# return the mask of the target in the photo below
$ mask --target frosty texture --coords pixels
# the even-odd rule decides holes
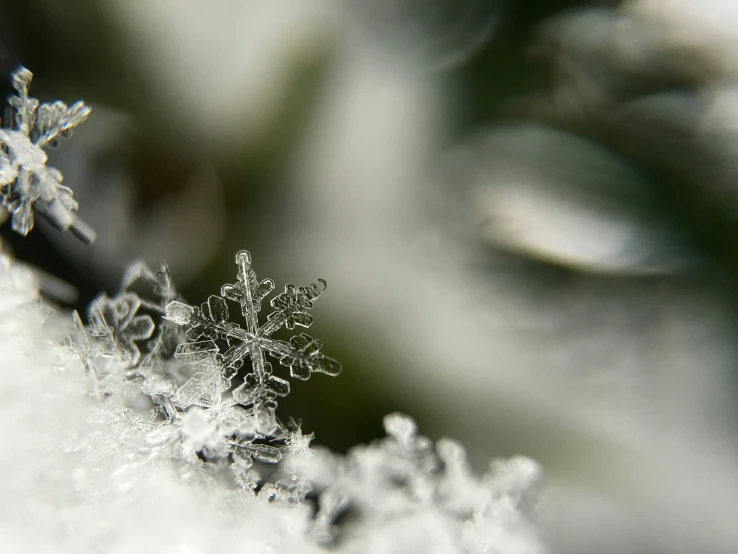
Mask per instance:
[[[86,394],[89,382],[97,380],[76,361],[76,351],[51,340],[61,331],[62,317],[42,305],[32,274],[0,254],[0,426],[5,447],[0,452],[0,472],[8,478],[0,479],[0,551],[10,553],[39,553],[76,554],[150,552],[174,554],[217,552],[317,554],[321,551],[307,536],[310,514],[309,506],[268,503],[215,482],[201,467],[195,455],[192,463],[173,456],[175,448],[193,447],[208,440],[201,412],[195,412],[180,425],[165,424],[109,401]],[[94,337],[88,344],[91,357],[102,344]],[[109,357],[111,371],[115,360]]]
[[[386,438],[341,456],[310,447],[312,435],[303,434],[298,423],[273,418],[276,397],[289,393],[289,383],[273,375],[265,354],[280,359],[290,356],[289,370],[302,376],[327,367],[337,373],[337,363],[328,359],[302,361],[320,352],[315,340],[299,333],[288,344],[268,336],[289,320],[306,323],[305,312],[326,286],[321,280],[306,288],[291,287],[271,302],[276,311],[259,326],[256,308],[274,286],[257,281],[246,253],[238,254],[239,282],[224,287],[224,297],[238,299],[247,327],[229,322],[226,298],[215,296],[198,308],[180,301],[165,265],[156,273],[141,263],[133,264],[117,294],[94,300],[87,327],[76,313],[66,341],[55,347],[41,332],[42,309],[33,282],[0,256],[0,327],[0,354],[6,366],[24,368],[4,376],[4,389],[13,391],[0,406],[0,418],[12,449],[0,461],[0,468],[15,478],[0,485],[0,493],[10,501],[12,551],[109,552],[145,551],[155,544],[163,552],[182,552],[170,544],[188,544],[197,551],[297,553],[405,554],[411,552],[454,554],[541,554],[545,551],[524,514],[522,499],[541,471],[536,463],[524,457],[495,463],[481,479],[470,470],[463,446],[446,438],[435,443],[419,434],[413,419],[396,413],[385,417]],[[228,393],[231,379],[260,348],[262,363],[251,362],[238,395]],[[154,412],[142,409],[141,398],[147,399]]]
[[[55,146],[60,138],[70,136],[73,129],[86,120],[91,109],[79,101],[68,107],[64,102],[42,103],[28,95],[33,73],[22,66],[13,73],[12,84],[18,94],[10,97],[11,120],[6,120],[0,133],[0,204],[11,216],[11,229],[25,236],[34,226],[34,210],[45,215],[60,230],[71,229],[79,238],[89,243],[94,241],[94,232],[74,216],[79,204],[72,198],[72,189],[62,185],[62,175],[57,169],[46,166],[47,156],[43,149]]]
[[[314,488],[319,494],[319,506],[312,531],[313,536],[319,543],[340,544],[341,551],[354,552],[502,553],[535,554],[545,551],[521,510],[521,503],[525,494],[540,477],[540,466],[528,458],[518,457],[492,463],[489,472],[481,478],[475,475],[467,463],[465,450],[458,442],[443,438],[436,443],[418,434],[415,422],[408,416],[395,413],[385,417],[384,424],[388,437],[371,445],[355,447],[346,457],[320,453],[316,459],[297,458],[293,465],[295,475],[308,474]],[[339,523],[339,519],[346,514],[345,523]]]

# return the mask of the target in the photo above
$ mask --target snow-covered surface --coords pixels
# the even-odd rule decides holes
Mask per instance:
[[[63,342],[67,317],[41,304],[32,275],[3,256],[0,260],[0,356],[2,360],[0,418],[4,447],[0,454],[0,496],[0,535],[3,552],[138,552],[187,553],[224,551],[304,553],[325,551],[378,553],[439,552],[539,553],[545,551],[520,508],[524,492],[539,477],[539,465],[523,457],[495,463],[486,477],[476,478],[466,466],[464,448],[450,440],[433,442],[417,435],[412,419],[396,414],[384,419],[388,437],[367,447],[358,447],[344,457],[309,448],[309,438],[295,432],[285,465],[277,473],[283,480],[263,485],[258,492],[242,488],[193,453],[213,427],[198,406],[181,425],[133,412],[113,389],[101,395],[96,376],[82,362],[90,354]],[[305,484],[320,493],[317,516],[310,500],[290,501],[304,497]],[[336,527],[336,518],[349,509],[351,517]],[[121,379],[119,387],[132,385]]]

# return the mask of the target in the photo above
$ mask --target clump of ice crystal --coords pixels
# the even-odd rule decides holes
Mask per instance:
[[[53,225],[62,230],[70,230],[87,243],[94,242],[95,233],[75,216],[78,206],[71,189],[61,184],[63,177],[57,169],[47,166],[47,155],[44,149],[55,146],[60,138],[70,136],[73,129],[86,120],[91,109],[79,100],[69,107],[64,102],[40,103],[38,99],[29,96],[29,89],[33,73],[21,66],[12,74],[12,84],[17,93],[9,98],[10,107],[0,129],[0,206],[11,215],[11,229],[25,236],[34,227],[34,210],[46,216]]]
[[[396,413],[385,416],[384,425],[388,437],[371,445],[356,447],[346,457],[318,452],[319,463],[298,459],[293,464],[293,471],[308,473],[316,490],[320,492],[313,534],[319,542],[360,545],[365,552],[409,552],[526,553],[543,552],[532,527],[522,514],[520,507],[523,496],[540,477],[540,468],[533,460],[522,457],[491,463],[489,473],[480,478],[473,473],[466,460],[466,452],[462,445],[450,439],[442,439],[435,443],[417,433],[415,421],[405,415]],[[348,521],[336,526],[341,517]]]
[[[190,306],[179,299],[166,264],[156,273],[139,261],[129,269],[118,293],[111,297],[101,294],[90,305],[88,327],[76,313],[67,342],[76,352],[87,373],[94,376],[96,394],[132,410],[142,406],[142,397],[147,397],[158,418],[147,420],[133,412],[126,417],[141,419],[140,425],[152,425],[152,432],[174,455],[210,475],[229,470],[235,483],[252,494],[261,482],[253,463],[277,464],[285,451],[295,450],[297,444],[307,445],[309,441],[292,420],[285,424],[276,416],[277,399],[290,393],[290,382],[274,375],[267,354],[286,367],[293,378],[306,380],[313,373],[340,374],[341,365],[321,352],[322,343],[304,333],[295,335],[288,342],[272,337],[280,328],[309,327],[313,321],[308,311],[327,286],[324,280],[318,279],[306,287],[286,286],[285,291],[270,300],[274,310],[261,325],[258,318],[262,302],[276,286],[271,279],[257,280],[248,251],[236,254],[237,283],[223,285],[220,296],[213,295],[199,307]],[[245,328],[229,320],[228,300],[237,303],[245,320]],[[147,285],[154,299],[142,297],[137,291]],[[231,383],[240,372],[243,383],[233,389]]]

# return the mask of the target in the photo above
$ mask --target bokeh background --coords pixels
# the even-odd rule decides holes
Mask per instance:
[[[98,242],[90,248],[40,222],[27,239],[1,228],[2,248],[71,286],[61,304],[82,311],[99,291],[115,292],[126,264],[140,257],[155,266],[165,258],[184,297],[197,304],[235,278],[234,252],[249,249],[259,276],[302,285],[323,276],[330,286],[317,305],[315,333],[345,368],[338,380],[319,376],[295,386],[280,410],[300,418],[319,443],[338,450],[379,437],[383,414],[401,410],[417,419],[424,434],[460,439],[478,469],[491,457],[524,454],[541,461],[548,477],[532,509],[554,552],[736,552],[738,548],[738,417],[738,3],[731,0],[378,0],[25,0],[0,1],[0,78],[4,84],[18,63],[34,71],[33,93],[41,99],[84,100],[93,106],[92,117],[50,157],[80,201],[80,217],[97,229]]]

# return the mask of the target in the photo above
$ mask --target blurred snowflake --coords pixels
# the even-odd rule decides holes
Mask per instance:
[[[9,98],[10,108],[0,131],[0,204],[11,216],[11,229],[25,236],[34,226],[34,210],[45,215],[54,226],[62,230],[70,230],[82,240],[89,243],[94,241],[95,233],[85,224],[78,220],[74,214],[78,207],[71,189],[61,184],[63,177],[57,169],[46,166],[47,157],[44,148],[57,146],[60,137],[69,137],[73,129],[86,120],[91,109],[79,100],[69,107],[63,102],[42,103],[28,95],[33,73],[21,66],[12,74],[12,84],[17,93]]]
[[[132,263],[124,276],[120,289],[112,296],[102,293],[93,300],[88,309],[88,323],[86,327],[77,312],[73,313],[73,324],[64,340],[82,363],[87,374],[94,378],[95,391],[98,395],[119,397],[149,396],[159,411],[170,417],[175,411],[170,399],[179,385],[188,379],[180,376],[181,364],[168,363],[178,345],[185,337],[180,327],[164,318],[166,305],[179,296],[173,284],[168,266],[163,261],[158,271],[152,270],[141,260]]]

